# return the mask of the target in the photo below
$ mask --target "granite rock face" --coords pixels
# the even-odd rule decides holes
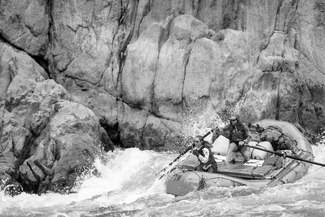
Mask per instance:
[[[35,56],[41,56],[45,55],[49,43],[49,39],[48,35],[49,33],[50,19],[49,6],[48,1],[40,0],[16,0],[10,1],[0,0],[0,30],[1,36],[6,40],[12,45],[27,52],[29,54]]]
[[[25,192],[36,193],[41,193],[48,190],[60,192],[72,187],[77,176],[81,171],[91,167],[93,161],[103,147],[107,151],[115,149],[105,130],[100,126],[98,118],[91,110],[80,104],[72,101],[71,97],[65,89],[54,81],[43,76],[48,74],[28,55],[22,51],[18,51],[1,43],[3,54],[0,59],[9,65],[4,65],[9,78],[6,91],[2,96],[0,110],[0,182],[13,178],[19,180]]]
[[[224,0],[182,0],[178,1],[142,0],[117,0],[89,1],[85,0],[65,1],[6,1],[0,0],[0,93],[7,101],[6,106],[2,106],[2,115],[11,113],[10,109],[14,109],[23,116],[28,115],[18,102],[24,101],[13,98],[10,102],[8,94],[14,90],[20,94],[24,100],[33,95],[29,88],[19,85],[23,83],[33,89],[42,82],[49,82],[53,88],[57,88],[54,82],[66,91],[65,95],[69,95],[69,102],[80,104],[93,111],[104,130],[95,130],[97,137],[101,134],[105,141],[111,141],[123,147],[138,147],[142,149],[167,150],[175,149],[186,129],[190,118],[198,117],[206,111],[211,111],[225,120],[229,115],[235,113],[241,116],[244,122],[251,122],[264,118],[272,118],[297,123],[302,127],[313,133],[319,133],[325,125],[324,103],[325,65],[325,22],[324,18],[325,4],[320,0],[301,1],[293,0],[236,0],[232,1]],[[26,143],[31,143],[30,139],[33,133],[40,134],[51,124],[50,115],[47,120],[37,119],[28,121],[29,128],[24,128],[20,117],[16,127],[2,124],[2,129],[20,135],[16,152]],[[26,71],[26,75],[38,74],[33,81],[12,76],[14,71]],[[43,108],[35,102],[35,106],[30,108],[37,114]],[[10,162],[15,157],[7,154],[6,161]],[[13,58],[10,50],[20,50]],[[71,104],[77,113],[82,111]],[[2,135],[1,139],[5,142],[9,139]],[[20,51],[24,52],[26,57],[19,55]]]

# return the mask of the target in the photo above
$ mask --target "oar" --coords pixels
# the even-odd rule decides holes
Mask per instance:
[[[171,162],[164,168],[159,172],[155,175],[161,174],[159,173],[166,171],[169,166],[170,166],[182,156],[187,153],[187,152],[193,148],[194,144],[191,145],[184,151],[179,155]],[[211,129],[210,131],[206,133],[206,134],[202,136],[203,138],[203,139],[209,135],[212,131]],[[159,179],[160,179],[166,174],[162,174],[164,175],[161,175]]]
[[[183,155],[187,153],[193,146],[193,144],[186,149],[186,150],[176,157],[173,161],[168,164],[168,166],[167,166],[161,170],[161,171],[156,174],[157,175],[162,172],[164,171],[176,161]]]
[[[284,157],[290,158],[292,159],[301,161],[317,165],[325,167],[325,164],[320,163],[312,161],[307,160],[300,158],[294,156],[288,155],[281,153],[276,152],[268,150],[254,146],[246,145],[246,147],[248,147],[256,149],[267,152],[278,155]]]

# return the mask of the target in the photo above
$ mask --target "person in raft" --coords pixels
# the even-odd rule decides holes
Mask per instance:
[[[234,116],[231,116],[229,120],[231,122],[223,128],[221,129],[218,128],[214,131],[212,141],[214,142],[215,139],[220,135],[222,135],[229,139],[229,145],[226,156],[226,164],[228,164],[233,161],[232,157],[232,153],[238,151],[243,155],[244,159],[244,163],[248,161],[250,159],[249,148],[245,145],[247,145],[250,139],[248,127],[240,121],[238,117]]]
[[[198,136],[195,137],[194,141],[194,145],[195,145],[192,151],[192,154],[196,155],[200,164],[196,169],[196,171],[203,171],[213,173],[217,172],[217,164],[214,157],[209,144],[205,141],[204,141],[203,137],[198,135]]]

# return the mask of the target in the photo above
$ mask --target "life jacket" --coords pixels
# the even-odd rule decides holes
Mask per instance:
[[[212,165],[216,164],[216,163],[213,153],[210,148],[208,144],[206,143],[205,143],[197,150],[200,155],[205,156],[203,150],[204,148],[208,149],[209,153],[208,161],[204,163],[205,162],[203,162],[198,158],[200,162],[200,163],[203,167],[204,168],[210,165]]]
[[[231,142],[233,141],[238,142],[244,140],[248,137],[248,128],[243,124],[237,124],[233,125],[229,124],[224,129],[225,137],[227,137],[230,141]]]

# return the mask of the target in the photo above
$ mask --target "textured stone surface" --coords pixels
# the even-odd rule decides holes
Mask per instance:
[[[1,51],[3,56],[7,56],[8,46],[22,49],[38,62],[46,60],[44,73],[64,87],[73,100],[93,110],[111,137],[126,147],[136,146],[151,149],[151,144],[163,144],[170,147],[169,142],[178,137],[185,124],[184,118],[186,111],[199,106],[201,111],[212,110],[225,117],[230,113],[237,113],[243,116],[243,120],[251,122],[263,118],[275,118],[297,123],[315,133],[325,124],[324,109],[325,81],[324,52],[324,3],[320,0],[303,1],[287,0],[200,1],[196,0],[164,1],[157,0],[89,1],[85,0],[75,1],[28,1],[24,1],[0,1],[2,22],[0,22],[0,32],[3,43]],[[12,71],[24,69],[19,64],[21,57],[1,59],[0,67],[0,94],[6,93],[11,82]],[[28,90],[17,90],[28,96]],[[150,135],[150,140],[143,135]]]
[[[1,36],[15,46],[26,51],[28,53],[32,55],[44,55],[48,46],[48,42],[49,40],[48,36],[49,26],[49,15],[48,7],[49,9],[48,1],[42,0],[15,0],[11,1],[1,0],[0,3],[0,30]]]
[[[8,70],[10,74],[10,82],[1,100],[0,113],[0,181],[10,178],[19,179],[25,191],[32,193],[42,193],[48,190],[62,192],[65,188],[72,189],[76,177],[83,168],[90,168],[94,159],[99,153],[102,146],[108,151],[114,148],[104,129],[100,126],[98,118],[90,109],[78,103],[74,102],[62,85],[57,84],[54,80],[45,78],[41,75],[46,74],[41,67],[24,52],[14,50],[3,45],[4,51],[0,61],[8,60]]]

